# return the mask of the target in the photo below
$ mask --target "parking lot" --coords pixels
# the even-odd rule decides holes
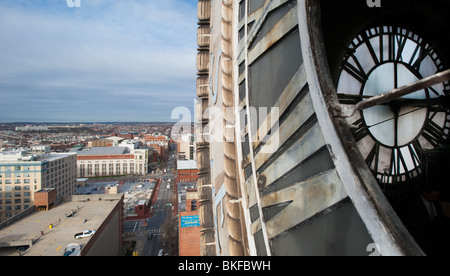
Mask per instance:
[[[134,192],[143,191],[150,189],[153,189],[156,183],[156,179],[140,179],[138,180],[125,180],[123,184],[119,186],[118,193],[123,193],[125,194]],[[123,181],[120,181],[111,181],[101,182],[89,183],[84,186],[79,186],[77,189],[77,194],[105,194],[105,188],[110,185],[116,185]]]

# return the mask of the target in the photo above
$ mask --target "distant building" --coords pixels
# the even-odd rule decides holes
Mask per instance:
[[[28,149],[8,150],[2,149],[0,152],[0,222],[10,218],[26,209],[33,206],[34,196],[35,193],[45,188],[52,188],[56,190],[56,197],[60,197],[76,193],[76,154],[72,153],[53,153],[49,152],[49,148],[43,148],[39,147]]]
[[[178,158],[183,159],[192,160],[196,160],[196,144],[194,140],[194,135],[192,134],[182,134],[177,144],[177,148]]]
[[[196,182],[198,178],[198,175],[197,162],[193,160],[177,160],[177,177],[176,182],[179,183],[192,182]]]
[[[78,177],[116,176],[117,175],[145,175],[148,171],[148,149],[132,149],[131,151],[129,147],[94,147],[89,149],[77,148],[72,149],[72,151],[77,153],[77,173]]]
[[[34,193],[34,206],[40,211],[47,211],[54,207],[54,205],[57,199],[56,190],[52,188],[45,188]]]
[[[112,133],[111,136],[115,136],[120,137],[126,139],[134,139],[134,138],[139,136],[139,133],[131,133],[125,132],[122,132],[118,133]]]
[[[105,194],[118,194],[118,192],[119,184],[110,184],[112,185],[107,185],[105,189]]]
[[[16,127],[15,130],[18,131],[28,132],[29,131],[47,131],[50,129],[46,126],[35,126],[27,125],[29,126],[20,127]]]
[[[88,142],[87,147],[91,148],[94,147],[112,147],[114,143],[114,141],[105,139],[99,139],[97,140],[93,140]]]
[[[113,146],[118,146],[120,142],[121,143],[124,139],[125,140],[124,138],[120,137],[107,137],[109,138],[105,138],[105,140],[109,140],[113,142]]]
[[[155,133],[153,134],[148,134],[144,136],[144,144],[147,146],[153,147],[158,153],[160,159],[162,160],[166,159],[167,155],[167,152],[169,149],[170,138],[168,136],[160,134],[161,133]]]
[[[167,136],[160,133],[152,133],[154,134],[149,134],[145,135],[144,140],[145,140],[145,144],[150,145],[154,145],[154,144],[166,147],[168,147],[170,138]]]

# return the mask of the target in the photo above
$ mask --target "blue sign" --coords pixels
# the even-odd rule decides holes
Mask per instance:
[[[197,227],[200,226],[199,216],[197,215],[193,216],[182,216],[181,219],[181,228],[193,227]]]

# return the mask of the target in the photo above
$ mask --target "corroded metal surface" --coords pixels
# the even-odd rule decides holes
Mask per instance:
[[[387,255],[419,255],[423,253],[411,238],[382,193],[370,170],[356,147],[349,127],[342,115],[324,48],[321,26],[320,1],[304,0],[224,0],[220,1],[199,1],[199,13],[203,11],[201,22],[208,22],[209,29],[202,25],[198,32],[199,46],[197,92],[200,101],[197,106],[199,154],[200,175],[206,176],[199,181],[204,206],[201,220],[207,234],[202,239],[202,247],[211,249],[201,252],[207,255],[368,255],[367,248],[376,243],[379,253]]]

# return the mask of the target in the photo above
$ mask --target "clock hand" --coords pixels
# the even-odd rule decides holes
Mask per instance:
[[[412,93],[446,81],[450,80],[450,69],[445,71],[444,71],[410,84],[391,90],[387,92],[370,98],[362,101],[356,104],[351,114],[347,115],[343,115],[340,117],[347,118],[352,117],[356,112],[378,105],[385,103],[398,98]]]
[[[395,104],[396,106],[403,107],[411,106],[412,107],[428,107],[436,105],[446,107],[450,106],[450,96],[443,96],[445,95],[433,98],[418,99],[406,98],[400,98],[391,100],[391,101],[380,104],[381,105],[390,105]],[[343,94],[339,93],[338,96],[340,104],[351,105],[355,105],[360,102],[366,99],[369,99],[373,96],[357,95]]]
[[[419,99],[401,99],[393,100],[401,107],[405,107],[409,106],[414,107],[428,107],[436,105],[442,106],[446,107],[449,106],[449,101],[450,103],[448,96],[440,96],[435,98]]]
[[[401,117],[420,110],[424,108],[425,107],[418,107],[417,109],[411,110],[407,112],[400,114],[400,112],[397,113],[392,117],[388,119],[386,119],[375,124],[366,127],[368,128],[368,129],[379,125],[395,119],[397,120]]]

